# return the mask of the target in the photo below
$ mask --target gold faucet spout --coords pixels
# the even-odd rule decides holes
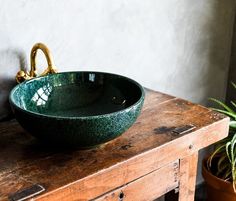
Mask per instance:
[[[37,51],[40,49],[44,54],[46,58],[48,66],[40,76],[43,76],[49,74],[57,73],[57,70],[54,64],[53,58],[49,49],[45,44],[41,43],[36,43],[33,47],[31,51],[30,58],[31,68],[29,72],[22,70],[19,71],[16,76],[16,81],[19,83],[23,82],[23,81],[31,79],[37,77],[36,60]]]

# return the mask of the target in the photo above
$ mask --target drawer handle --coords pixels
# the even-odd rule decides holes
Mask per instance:
[[[37,184],[34,185],[29,187],[18,191],[16,193],[9,195],[9,200],[12,201],[22,201],[33,197],[34,196],[39,194],[43,192],[44,190],[45,192],[45,188],[41,185]]]
[[[191,124],[188,125],[186,125],[179,127],[175,128],[172,132],[176,134],[177,134],[181,135],[191,131],[195,129],[197,127]]]

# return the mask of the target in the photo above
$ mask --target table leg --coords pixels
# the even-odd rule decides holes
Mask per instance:
[[[194,201],[195,188],[196,180],[197,168],[198,156],[198,152],[195,153],[180,160],[180,175],[179,194],[179,201]]]

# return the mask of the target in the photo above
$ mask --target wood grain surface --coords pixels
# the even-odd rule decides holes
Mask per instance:
[[[178,187],[179,175],[179,160],[172,162],[172,163],[162,167],[159,169],[154,171],[149,174],[134,181],[123,186],[96,199],[93,201],[115,201],[119,200],[138,201],[152,201],[159,196],[163,195],[173,189],[177,187]]]
[[[20,190],[35,184],[40,184],[47,190],[33,199],[38,200],[85,200],[94,199],[117,188],[127,184],[179,159],[187,157],[195,153],[199,150],[227,136],[229,119],[224,116],[199,105],[161,93],[148,90],[146,94],[144,106],[141,114],[134,125],[120,137],[97,148],[89,150],[64,150],[59,147],[43,144],[32,137],[23,130],[16,121],[6,122],[0,124],[0,200],[8,200],[8,196]],[[190,124],[196,127],[193,131],[182,134],[178,134],[172,131],[175,129]]]
[[[191,155],[180,160],[180,177],[179,196],[179,201],[193,201],[194,199],[195,188],[196,180],[197,165],[198,157],[198,153],[195,153]]]

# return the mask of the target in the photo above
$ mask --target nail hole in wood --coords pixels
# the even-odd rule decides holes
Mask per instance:
[[[192,143],[190,146],[189,144],[189,149],[192,149],[193,147]]]
[[[119,197],[119,201],[123,201],[124,197],[124,193],[122,192],[120,192]]]

